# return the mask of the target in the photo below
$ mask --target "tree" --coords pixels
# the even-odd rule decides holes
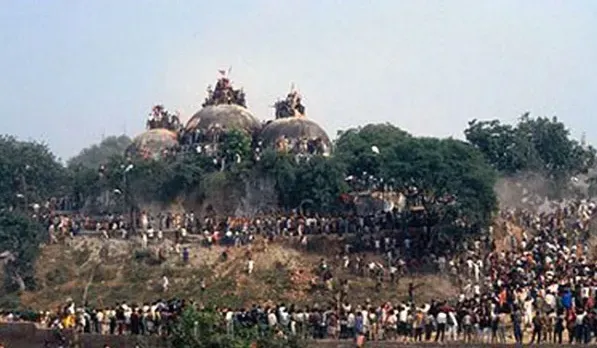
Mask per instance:
[[[198,311],[190,307],[183,311],[174,324],[170,341],[173,348],[284,348],[299,348],[305,346],[303,342],[295,338],[287,338],[276,334],[267,328],[261,330],[257,327],[245,327],[235,324],[234,332],[227,332],[225,326],[222,325],[222,321],[218,314],[210,310]]]
[[[31,289],[35,287],[35,282],[34,263],[39,254],[39,245],[43,241],[44,231],[41,225],[31,219],[22,213],[17,211],[0,211],[0,253],[5,253],[10,256],[7,257],[5,265],[5,289],[9,292]]]
[[[63,194],[66,190],[67,176],[64,168],[50,151],[46,145],[34,142],[19,141],[9,136],[0,136],[0,209],[10,207],[22,207],[35,203],[41,204],[53,197]]]
[[[381,155],[383,165],[382,170],[382,177],[392,179],[400,183],[414,182],[416,186],[435,197],[450,195],[456,196],[457,207],[462,215],[471,223],[479,223],[484,225],[490,222],[492,215],[497,208],[497,201],[493,188],[496,178],[495,172],[487,163],[481,153],[472,146],[464,142],[452,139],[422,138],[411,137],[395,144]]]
[[[346,167],[347,172],[353,175],[360,175],[364,172],[376,176],[379,174],[381,167],[380,157],[371,149],[375,146],[381,153],[394,144],[410,137],[408,133],[388,123],[385,124],[369,124],[363,127],[355,128],[339,133],[335,146],[335,153],[334,155],[338,162],[343,163]]]
[[[163,161],[159,159],[139,159],[132,161],[122,158],[118,159],[114,158],[115,165],[110,166],[111,170],[106,174],[110,186],[119,188],[124,194],[128,194],[134,206],[138,205],[138,202],[143,201],[162,200],[167,195],[168,189],[164,184],[170,182],[174,174],[169,162]]]
[[[570,137],[570,131],[556,117],[550,118],[543,117],[531,118],[527,112],[521,117],[516,125],[506,125],[497,120],[489,121],[482,121],[472,120],[465,132],[466,139],[483,153],[491,165],[499,171],[505,174],[512,174],[523,171],[531,171],[539,173],[553,179],[564,180],[580,173],[586,173],[595,163],[595,150],[591,146],[586,147]]]
[[[237,129],[232,129],[224,134],[222,143],[220,148],[222,157],[225,159],[226,163],[234,164],[238,160],[250,160],[252,151],[251,146],[252,139],[245,133]]]
[[[69,168],[69,175],[71,184],[69,193],[72,200],[73,206],[79,209],[84,208],[90,198],[95,198],[99,196],[107,189],[101,179],[102,178],[100,172],[97,168],[90,168],[82,166],[77,166]]]
[[[278,192],[280,205],[286,209],[294,209],[300,206],[306,200],[312,202],[312,208],[324,212],[330,212],[336,209],[341,194],[345,192],[347,188],[344,180],[344,168],[340,161],[321,156],[314,156],[298,160],[292,155],[271,150],[265,152],[259,164],[259,171],[254,175],[265,175],[273,178]]]
[[[459,140],[418,137],[414,137],[398,128],[388,124],[371,125],[341,133],[336,146],[336,159],[346,166],[345,175],[361,176],[365,172],[398,186],[413,184],[433,196],[456,195],[458,203],[455,208],[472,223],[487,224],[496,208],[497,204],[493,188],[496,178],[495,173],[485,160],[482,152],[470,145]]]
[[[53,197],[57,197],[67,192],[67,179],[66,170],[44,144],[20,141],[8,136],[0,136],[0,253],[5,253],[9,256],[5,265],[5,289],[11,291],[29,289],[35,287],[33,264],[39,253],[39,244],[43,238],[43,227],[27,216],[30,206],[34,204],[42,205]]]
[[[115,156],[122,155],[132,142],[132,141],[127,135],[121,135],[119,136],[110,136],[101,141],[99,144],[95,144],[80,151],[79,154],[69,159],[67,163],[68,167],[76,167],[81,166],[87,168],[97,169],[102,165],[106,164],[109,160],[111,158]]]
[[[258,167],[255,171],[253,175],[266,175],[273,179],[275,183],[275,187],[278,194],[279,204],[284,207],[289,208],[295,208],[296,200],[294,196],[294,191],[296,180],[296,163],[290,154],[283,153],[279,153],[273,150],[266,150],[258,163]]]
[[[193,151],[185,152],[178,155],[171,161],[167,163],[169,168],[168,172],[170,175],[166,177],[160,189],[162,198],[167,201],[171,201],[182,194],[187,194],[195,191],[201,188],[201,184],[204,180],[207,174],[215,170],[212,160],[208,157],[202,154],[197,153]]]
[[[490,164],[500,172],[511,174],[523,170],[531,168],[539,168],[541,164],[537,161],[538,157],[534,153],[535,150],[526,137],[520,137],[515,127],[501,124],[498,120],[477,122],[477,120],[471,120],[465,132],[466,139],[481,151],[487,159]]]
[[[295,169],[295,181],[292,189],[294,200],[293,205],[296,207],[306,200],[312,200],[314,209],[324,212],[332,212],[338,208],[340,196],[347,191],[347,186],[344,180],[344,168],[341,162],[326,157],[318,156],[314,156],[304,163],[298,164]]]

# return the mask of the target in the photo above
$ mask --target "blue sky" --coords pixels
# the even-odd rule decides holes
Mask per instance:
[[[0,118],[0,132],[47,142],[55,153],[65,160],[83,147],[101,140],[102,136],[125,133],[133,136],[143,131],[146,116],[152,105],[159,102],[189,118],[199,107],[207,86],[215,81],[218,69],[232,67],[232,81],[246,89],[249,106],[260,119],[271,118],[273,110],[269,106],[295,82],[304,97],[308,115],[333,135],[340,129],[372,122],[391,122],[417,135],[461,136],[469,118],[513,120],[527,110],[533,115],[558,116],[579,136],[585,130],[589,142],[597,144],[597,1],[423,1],[356,1],[309,0],[293,1],[128,1],[7,0],[0,2],[0,37],[3,47],[0,59],[0,103],[4,113]]]

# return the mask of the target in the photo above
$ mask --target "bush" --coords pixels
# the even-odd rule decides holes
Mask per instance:
[[[172,347],[177,348],[248,348],[252,347],[263,348],[300,348],[305,347],[305,342],[293,337],[288,338],[284,336],[277,335],[269,330],[261,331],[257,327],[247,328],[235,328],[235,335],[228,335],[221,321],[221,317],[218,314],[211,311],[198,311],[192,308],[187,308],[178,319],[173,328],[173,334],[170,340]]]
[[[66,283],[68,280],[69,282],[70,277],[67,270],[63,268],[57,268],[47,273],[45,277],[46,279],[47,285],[51,287]]]

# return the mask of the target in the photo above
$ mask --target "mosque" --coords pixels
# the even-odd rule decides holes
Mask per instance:
[[[214,88],[208,87],[206,97],[200,110],[195,113],[185,125],[181,124],[179,115],[170,113],[161,105],[155,106],[149,116],[146,131],[135,137],[131,145],[126,151],[126,155],[150,159],[157,159],[183,151],[193,150],[211,155],[217,154],[218,146],[225,135],[232,130],[243,132],[252,139],[254,148],[261,149],[271,148],[277,151],[306,156],[313,155],[330,156],[332,149],[332,143],[325,131],[314,121],[306,117],[306,109],[302,102],[302,97],[293,87],[284,100],[278,100],[274,105],[276,118],[263,123],[248,109],[243,89],[235,89],[226,72],[220,71],[221,75]]]

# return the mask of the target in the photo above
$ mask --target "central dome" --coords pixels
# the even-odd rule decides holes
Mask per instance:
[[[178,138],[176,133],[167,129],[161,128],[157,128],[146,131],[134,138],[131,145],[127,148],[126,152],[127,156],[137,156],[145,158],[157,159],[168,153],[177,149],[179,145]]]
[[[205,131],[215,127],[230,130],[234,129],[241,130],[252,135],[259,131],[261,126],[259,120],[247,109],[241,106],[234,104],[219,104],[217,105],[209,105],[204,107],[194,115],[189,120],[185,128],[186,132],[192,132],[196,130]]]

